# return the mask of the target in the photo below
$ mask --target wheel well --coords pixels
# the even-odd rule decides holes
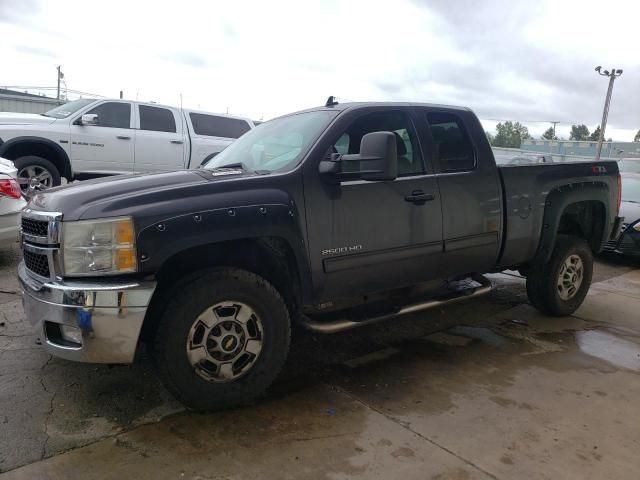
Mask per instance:
[[[300,279],[293,252],[287,242],[277,237],[263,237],[253,239],[237,240],[194,247],[178,253],[166,261],[156,275],[158,284],[145,319],[141,335],[142,340],[148,340],[154,331],[160,315],[166,306],[172,295],[175,286],[179,280],[198,271],[219,267],[236,267],[255,273],[270,282],[283,297],[291,313],[299,309],[301,300]]]
[[[567,234],[577,236],[588,241],[591,248],[594,252],[599,250],[601,246],[605,229],[605,219],[606,217],[604,205],[598,201],[581,201],[567,205],[561,216],[558,229],[558,234]]]
[[[70,180],[71,174],[69,162],[62,154],[53,147],[45,143],[29,141],[22,142],[18,142],[8,147],[7,151],[3,155],[6,159],[15,160],[23,156],[32,155],[39,156],[50,161],[55,165],[62,176]]]

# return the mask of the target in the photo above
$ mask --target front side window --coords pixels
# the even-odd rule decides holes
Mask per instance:
[[[98,126],[102,127],[119,128],[130,128],[131,109],[131,105],[126,103],[112,102],[107,102],[98,106],[85,113],[90,114],[96,114],[98,117]]]
[[[427,114],[427,118],[433,140],[435,144],[436,156],[439,166],[441,172],[469,171],[475,169],[475,156],[473,147],[471,141],[461,120],[457,115],[441,112],[433,112]]]
[[[405,176],[420,175],[425,173],[424,165],[413,129],[409,117],[402,112],[378,112],[365,115],[355,120],[339,138],[333,146],[334,151],[341,154],[359,154],[361,140],[365,134],[382,131],[392,132],[396,139],[396,143],[398,162],[398,176]],[[357,171],[359,167],[355,162],[346,162],[342,169]]]
[[[147,106],[145,105],[139,105],[140,121],[140,130],[144,130],[153,131],[175,133],[176,131],[176,126],[174,114],[169,110],[165,108]]]
[[[308,148],[320,135],[338,112],[327,110],[320,110],[286,116],[263,123],[251,130],[234,142],[203,167],[208,170],[230,166],[240,166],[250,171],[258,171],[265,172],[290,170],[297,165]]]
[[[250,126],[246,121],[239,119],[212,115],[196,113],[189,113],[195,134],[199,135],[229,138],[238,138],[249,130]]]

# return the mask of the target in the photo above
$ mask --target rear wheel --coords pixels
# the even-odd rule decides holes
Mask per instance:
[[[572,314],[582,304],[591,284],[593,269],[593,254],[587,242],[583,239],[571,236],[559,236],[550,260],[545,264],[531,266],[527,273],[527,291],[529,300],[539,310],[546,314],[556,316],[564,316]]]
[[[24,156],[14,160],[14,164],[18,170],[18,181],[24,195],[29,198],[39,192],[61,184],[61,177],[59,172],[55,165],[50,161],[41,157],[35,156]]]
[[[180,292],[170,301],[159,322],[154,341],[154,355],[160,376],[167,388],[187,407],[196,410],[215,410],[249,403],[264,392],[277,376],[287,357],[290,339],[290,323],[288,310],[281,296],[266,280],[252,273],[236,269],[223,269],[210,271],[181,281],[173,291]]]

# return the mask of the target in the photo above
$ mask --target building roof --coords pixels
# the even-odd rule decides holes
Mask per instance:
[[[20,97],[24,97],[44,99],[55,100],[54,98],[49,97],[41,95],[32,94],[24,92],[2,88],[0,88],[0,95],[8,95]]]

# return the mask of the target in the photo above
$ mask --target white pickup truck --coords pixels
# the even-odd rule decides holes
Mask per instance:
[[[234,116],[187,110],[150,103],[105,99],[79,99],[60,106],[43,114],[0,113],[0,156],[12,160],[16,166],[22,190],[28,196],[40,190],[60,184],[62,177],[71,180],[126,173],[196,168],[214,156],[255,125],[251,120]]]

